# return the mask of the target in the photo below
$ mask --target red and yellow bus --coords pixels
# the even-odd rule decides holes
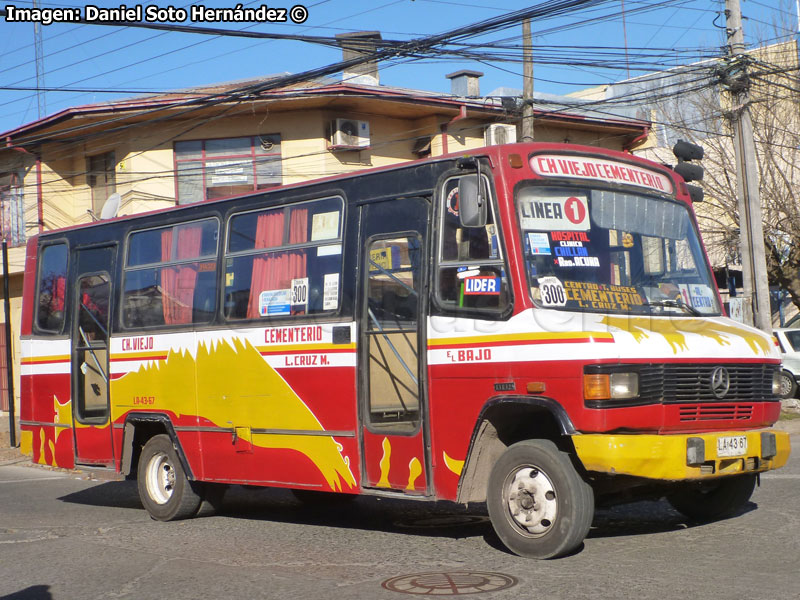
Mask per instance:
[[[437,158],[40,234],[28,242],[24,290],[21,424],[23,443],[37,464],[112,470],[137,479],[142,503],[155,520],[173,520],[213,512],[229,484],[292,488],[300,498],[323,499],[334,493],[484,504],[500,540],[519,555],[542,558],[564,555],[580,545],[588,532],[596,503],[661,496],[690,518],[714,518],[733,514],[748,501],[760,473],[785,465],[790,451],[787,434],[770,428],[779,417],[779,357],[769,336],[726,318],[697,228],[686,183],[668,168],[627,154],[587,147],[534,143],[498,146]]]

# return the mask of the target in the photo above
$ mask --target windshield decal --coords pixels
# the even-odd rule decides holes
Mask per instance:
[[[585,195],[567,195],[561,196],[554,195],[547,197],[530,197],[523,199],[520,203],[520,211],[523,229],[540,230],[588,231],[590,227],[588,200]]]
[[[501,281],[500,277],[482,276],[474,276],[464,278],[464,287],[463,291],[464,295],[499,295],[501,292]]]
[[[567,300],[576,303],[578,307],[598,310],[629,311],[632,306],[640,306],[645,304],[645,300],[635,287],[577,281],[565,281],[564,286]]]
[[[709,286],[705,285],[680,285],[682,294],[685,288],[688,298],[688,304],[701,312],[706,311],[712,311],[714,307],[714,301],[715,297],[713,292]]]
[[[531,254],[536,255],[552,255],[550,244],[547,233],[528,232],[528,240]]]
[[[557,277],[549,276],[538,279],[539,288],[534,290],[539,293],[539,300],[544,307],[561,307],[566,306],[567,298],[563,284]]]
[[[561,267],[600,267],[600,261],[598,257],[589,254],[589,250],[583,243],[591,243],[588,234],[584,232],[552,232],[551,235],[553,242],[553,252],[556,257],[555,264]]]

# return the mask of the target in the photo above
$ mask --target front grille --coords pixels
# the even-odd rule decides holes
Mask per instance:
[[[633,400],[613,402],[615,407],[644,405],[661,403],[670,405],[687,404],[687,408],[680,407],[682,420],[733,419],[750,419],[753,408],[750,403],[779,400],[772,392],[773,375],[779,366],[770,364],[702,364],[681,363],[642,365],[625,364],[619,365],[591,365],[586,367],[585,373],[639,372],[639,396]],[[713,389],[715,370],[718,378],[728,379],[727,390]],[[608,407],[602,401],[587,401],[587,406],[594,408]],[[721,367],[725,373],[718,372]]]
[[[763,401],[775,399],[772,392],[772,378],[778,366],[762,364],[725,364],[721,365],[711,364],[670,364],[648,366],[640,371],[640,396],[656,399],[668,404],[703,402],[732,402]],[[729,375],[730,384],[726,393],[718,398],[712,389],[712,378],[717,367],[723,367]]]
[[[745,404],[725,404],[712,403],[708,404],[697,404],[682,406],[678,409],[680,422],[686,422],[724,420],[750,420],[753,412],[753,405]]]

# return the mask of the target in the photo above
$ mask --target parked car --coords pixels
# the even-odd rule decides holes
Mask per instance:
[[[786,321],[783,327],[786,328],[795,328],[800,327],[800,312],[791,317],[788,321]]]
[[[800,328],[785,328],[779,328],[774,330],[774,334],[779,344],[782,355],[781,388],[781,398],[792,398],[796,396],[798,388],[798,382],[800,379]]]

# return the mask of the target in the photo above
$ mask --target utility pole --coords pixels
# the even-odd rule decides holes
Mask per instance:
[[[620,0],[621,2],[621,10],[625,50],[626,68],[627,78],[630,79],[630,68],[628,52],[628,46],[625,13],[625,9],[624,0]]]
[[[531,26],[530,19],[523,19],[523,99],[521,133],[521,141],[526,142],[534,141],[534,119],[533,96],[533,60],[532,45]]]
[[[753,319],[752,324],[771,335],[772,325],[759,187],[757,162],[750,109],[750,85],[747,76],[747,61],[739,0],[726,0],[726,14],[729,58],[730,62],[729,73],[736,82],[728,88],[733,98],[733,105],[730,112],[734,133],[740,236],[745,301],[751,303]]]
[[[43,50],[41,25],[38,21],[34,21],[34,39],[35,61],[36,86],[37,90],[36,94],[38,106],[38,118],[43,118],[46,114],[46,110],[44,86],[44,74],[43,61],[44,57]],[[33,0],[33,7],[35,11],[38,7],[38,0]]]

